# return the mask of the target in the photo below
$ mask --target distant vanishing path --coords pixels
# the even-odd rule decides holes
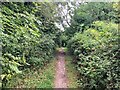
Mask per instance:
[[[56,69],[55,80],[54,84],[55,82],[55,88],[67,88],[67,79],[65,67],[65,54],[62,48],[58,51],[57,57],[56,66],[55,70]]]

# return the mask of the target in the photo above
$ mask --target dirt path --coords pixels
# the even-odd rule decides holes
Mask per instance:
[[[67,79],[65,67],[65,54],[62,48],[58,51],[57,57],[56,66],[55,82],[54,81],[55,84],[55,88],[67,88]]]

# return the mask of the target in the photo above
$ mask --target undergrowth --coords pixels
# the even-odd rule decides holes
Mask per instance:
[[[37,69],[33,68],[32,70],[28,69],[23,72],[23,74],[14,76],[13,77],[7,85],[7,88],[10,88],[8,87],[13,88],[52,88],[54,85],[54,77],[55,73],[54,69],[55,67],[54,63],[55,65],[55,60],[50,60],[52,61],[43,68]]]

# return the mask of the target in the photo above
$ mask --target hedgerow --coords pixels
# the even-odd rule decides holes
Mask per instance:
[[[120,68],[119,55],[120,49],[118,45],[118,39],[120,39],[118,33],[118,24],[112,23],[113,22],[99,21],[95,21],[94,23],[93,21],[92,27],[86,30],[82,33],[77,33],[70,39],[68,43],[68,47],[71,52],[75,57],[76,58],[76,62],[74,63],[78,64],[76,66],[80,74],[79,79],[80,83],[80,87],[86,90],[86,89],[89,90],[93,89],[97,90],[110,89],[118,89],[120,85],[119,78],[120,78],[118,72],[119,74]]]
[[[1,10],[0,15],[2,22],[2,26],[0,35],[2,43],[2,59],[1,63],[2,69],[2,74],[0,75],[2,82],[0,85],[3,85],[3,87],[5,86],[8,81],[9,83],[9,81],[13,75],[19,74],[23,72],[21,71],[25,69],[28,67],[40,67],[45,65],[45,63],[49,62],[49,61],[52,57],[56,46],[54,41],[55,35],[56,34],[55,31],[57,31],[57,27],[54,24],[54,19],[52,19],[48,16],[45,14],[51,12],[52,9],[55,10],[52,8],[48,8],[51,6],[49,3],[41,3],[27,2],[21,3],[23,2],[3,2],[1,5]],[[48,9],[49,11],[50,12],[41,11],[44,9]],[[45,4],[49,6],[45,8],[43,8]]]

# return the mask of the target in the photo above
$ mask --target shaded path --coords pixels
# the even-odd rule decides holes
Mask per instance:
[[[55,84],[55,88],[67,88],[67,79],[65,67],[65,54],[62,48],[58,51],[57,57],[56,66],[55,82],[54,81]]]

